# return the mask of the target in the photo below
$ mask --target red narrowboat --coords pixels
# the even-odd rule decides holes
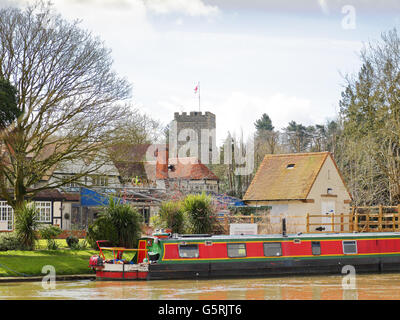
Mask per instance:
[[[100,256],[93,256],[90,261],[90,267],[96,270],[96,279],[143,280],[220,278],[225,277],[254,277],[292,275],[331,274],[341,274],[342,268],[346,265],[352,265],[358,273],[367,272],[395,272],[400,271],[400,232],[382,233],[337,233],[315,234],[249,235],[232,236],[226,235],[177,235],[144,237],[140,239],[138,249],[132,249],[100,247]],[[130,261],[124,260],[122,254],[129,249],[137,252],[134,258]],[[105,260],[103,250],[113,250],[115,259]]]

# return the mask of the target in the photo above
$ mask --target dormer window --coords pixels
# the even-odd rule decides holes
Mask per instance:
[[[295,166],[295,164],[289,164],[285,167],[288,169],[293,169]]]

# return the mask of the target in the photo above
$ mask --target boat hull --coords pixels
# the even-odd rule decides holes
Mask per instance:
[[[141,265],[133,264],[105,264],[104,266],[95,268],[96,274],[96,280],[147,280],[148,276],[148,265],[146,264]]]
[[[165,263],[145,265],[140,266],[136,265],[125,265],[111,264],[100,269],[96,270],[96,279],[101,280],[162,280],[185,279],[205,279],[224,278],[265,277],[303,275],[346,274],[343,268],[345,266],[353,266],[356,273],[365,273],[400,272],[400,256],[368,257],[355,257],[331,258],[305,259],[286,259],[271,261],[255,261],[209,262],[177,263]]]

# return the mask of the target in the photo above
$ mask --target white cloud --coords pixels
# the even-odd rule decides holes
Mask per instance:
[[[318,0],[318,3],[321,8],[322,12],[327,15],[328,13],[329,15],[330,10],[329,12],[329,8],[326,1],[327,0]]]
[[[219,11],[218,7],[204,4],[202,0],[144,0],[145,6],[152,12],[158,14],[162,14],[179,13],[191,16],[208,16],[217,14]]]

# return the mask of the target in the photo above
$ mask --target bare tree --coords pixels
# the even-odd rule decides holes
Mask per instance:
[[[53,5],[39,1],[23,9],[9,7],[0,9],[0,78],[7,80],[16,87],[18,95],[18,108],[22,114],[12,125],[2,132],[1,139],[2,144],[0,174],[0,196],[16,209],[26,197],[32,197],[43,189],[59,187],[96,169],[100,164],[93,164],[69,179],[56,181],[49,185],[36,187],[39,181],[53,168],[65,162],[82,159],[89,162],[100,157],[102,152],[115,137],[113,133],[117,125],[125,115],[125,107],[115,105],[120,101],[129,97],[130,86],[125,79],[121,79],[112,69],[112,61],[110,53],[101,40],[79,27],[79,21],[69,22],[53,11]]]

